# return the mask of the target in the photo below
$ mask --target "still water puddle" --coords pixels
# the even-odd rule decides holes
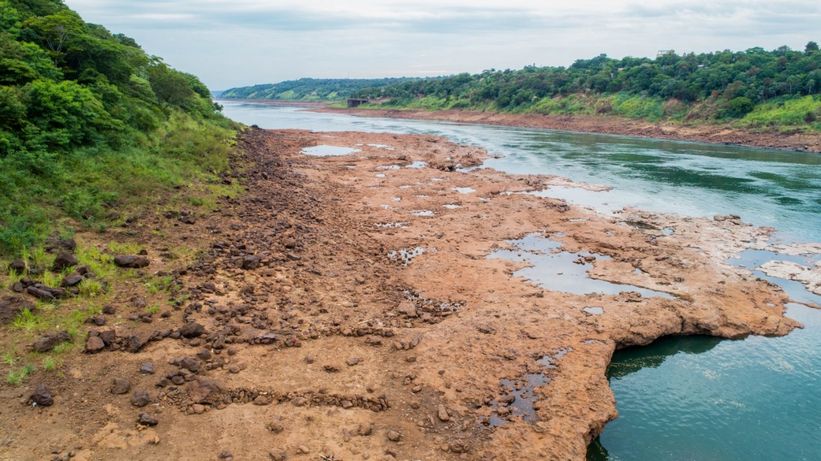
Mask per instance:
[[[470,187],[456,187],[452,189],[461,194],[470,194],[475,192],[475,189],[474,189]]]
[[[359,149],[347,147],[328,145],[316,145],[318,146],[308,147],[301,150],[303,154],[315,156],[340,156],[347,155],[359,152]]]
[[[644,297],[662,297],[668,299],[674,299],[671,294],[627,284],[620,284],[592,278],[588,275],[588,270],[592,268],[591,260],[605,260],[609,257],[586,252],[573,253],[559,250],[560,243],[536,234],[532,234],[518,240],[508,242],[515,248],[494,251],[489,257],[527,263],[529,267],[518,270],[515,274],[537,283],[545,289],[583,295],[598,293],[613,295],[623,292],[638,292]]]

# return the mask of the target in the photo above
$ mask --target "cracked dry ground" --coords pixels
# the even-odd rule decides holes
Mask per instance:
[[[67,360],[65,376],[44,378],[55,394],[53,406],[42,409],[15,403],[28,396],[4,388],[3,437],[0,459],[48,459],[53,451],[73,454],[73,459],[238,459],[433,460],[584,459],[587,445],[617,413],[604,372],[615,349],[672,334],[709,334],[728,337],[787,334],[797,324],[783,316],[785,296],[776,288],[717,262],[745,242],[764,237],[763,232],[730,219],[715,221],[665,218],[631,211],[618,218],[603,217],[556,200],[520,193],[542,189],[559,178],[506,175],[486,168],[463,173],[457,166],[479,165],[486,153],[427,136],[251,130],[241,136],[242,172],[237,174],[248,193],[220,204],[221,209],[159,242],[148,231],[163,219],[146,222],[142,234],[151,262],[146,272],[174,269],[158,255],[159,248],[194,241],[205,250],[193,265],[174,273],[191,297],[169,316],[148,323],[126,320],[128,306],[121,306],[106,327],[92,327],[91,335],[103,338],[104,350]],[[546,290],[512,274],[521,264],[485,257],[508,240],[532,233],[550,236],[569,251],[585,251],[608,256],[593,263],[592,276],[670,293],[674,297],[642,297],[636,293],[580,295]],[[300,149],[319,144],[359,147],[359,154],[335,157],[307,157]],[[662,226],[675,226],[675,236],[660,232]],[[591,315],[589,306],[601,306],[601,315]]]

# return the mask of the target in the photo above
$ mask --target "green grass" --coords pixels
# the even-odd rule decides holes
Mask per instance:
[[[145,308],[146,313],[153,315],[154,315],[160,312],[160,310],[161,310],[159,305],[154,304],[149,306]]]
[[[100,280],[96,279],[84,279],[79,286],[79,295],[86,298],[95,298],[105,293],[106,292],[104,284]]]
[[[156,294],[163,291],[169,291],[171,288],[174,280],[172,276],[163,276],[161,277],[154,277],[145,283],[145,286],[149,294]]]
[[[742,125],[757,127],[804,127],[809,130],[816,131],[821,131],[821,96],[807,96],[802,98],[784,99],[768,102],[757,106],[738,122]]]
[[[48,372],[56,370],[60,365],[60,360],[52,356],[47,356],[42,359],[42,366],[43,370]]]
[[[36,367],[32,364],[28,364],[16,370],[13,369],[9,371],[6,378],[6,382],[11,385],[16,386],[23,384],[34,371],[36,371]]]

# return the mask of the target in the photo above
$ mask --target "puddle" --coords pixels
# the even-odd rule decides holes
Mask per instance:
[[[384,178],[387,176],[383,173],[378,173],[374,175],[376,176],[374,177],[380,178]]]
[[[454,210],[452,209],[457,209],[461,208],[461,205],[455,204],[446,204],[442,206],[444,207],[443,208]]]
[[[407,165],[406,169],[407,168],[416,169],[420,169],[428,167],[428,163],[423,161],[413,161],[411,164]]]
[[[380,149],[389,150],[395,150],[394,147],[384,144],[367,144],[367,146]]]
[[[390,165],[383,165],[377,166],[377,169],[380,170],[398,170],[402,167],[400,165],[392,164]]]
[[[402,200],[401,197],[396,196],[392,198],[394,202],[400,202]]]
[[[587,306],[589,307],[585,307],[581,310],[586,313],[590,315],[598,316],[603,314],[604,310],[602,307],[592,306]]]
[[[613,295],[623,292],[638,292],[644,297],[660,297],[668,299],[675,299],[671,294],[627,284],[614,283],[589,277],[588,270],[592,268],[591,259],[605,259],[609,257],[585,252],[573,253],[559,250],[561,244],[537,234],[531,234],[519,240],[509,242],[515,247],[511,250],[507,249],[494,251],[487,257],[528,263],[530,266],[515,272],[515,274],[537,283],[545,289],[583,295],[598,293]]]
[[[418,211],[413,211],[411,214],[418,217],[434,217],[435,215],[434,211],[428,210],[416,210]]]
[[[662,233],[667,236],[673,235],[675,232],[674,228],[670,227],[666,227],[662,228]]]
[[[388,223],[377,223],[375,226],[380,229],[391,229],[404,228],[408,226],[408,223],[404,222],[390,222]]]
[[[513,399],[511,403],[501,402],[496,402],[497,411],[490,416],[490,425],[497,427],[503,425],[508,422],[507,417],[511,416],[516,417],[520,417],[525,421],[529,423],[534,423],[538,421],[538,417],[534,408],[534,404],[537,398],[535,392],[536,388],[544,385],[549,382],[549,378],[541,373],[528,373],[524,375],[524,382],[520,382],[507,379],[503,379],[499,382],[507,394],[506,399],[508,400]]]
[[[727,263],[749,269],[755,276],[780,286],[785,291],[792,301],[812,306],[821,306],[821,296],[814,294],[804,285],[800,282],[783,278],[768,275],[761,270],[761,266],[771,261],[785,261],[795,263],[805,267],[811,267],[821,261],[821,255],[816,254],[808,255],[793,255],[765,250],[758,250],[750,249],[742,252],[734,258],[729,259]]]
[[[305,148],[302,151],[303,154],[315,156],[337,156],[348,155],[354,153],[359,152],[359,149],[347,147],[327,145],[319,145]]]
[[[424,254],[428,251],[425,247],[418,246],[416,247],[397,250],[392,250],[388,252],[388,256],[391,260],[396,261],[401,261],[405,267],[406,266],[409,265],[413,259]]]
[[[470,187],[456,187],[452,189],[452,190],[457,192],[461,194],[468,194],[476,192],[476,190]]]

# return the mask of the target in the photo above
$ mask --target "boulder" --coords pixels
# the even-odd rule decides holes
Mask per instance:
[[[53,272],[60,272],[67,268],[73,267],[77,265],[78,263],[76,256],[66,251],[61,251],[56,257],[52,267]]]
[[[51,351],[58,345],[62,343],[71,341],[71,335],[66,331],[61,331],[56,333],[46,334],[37,339],[31,346],[32,351],[40,353],[45,353]]]

